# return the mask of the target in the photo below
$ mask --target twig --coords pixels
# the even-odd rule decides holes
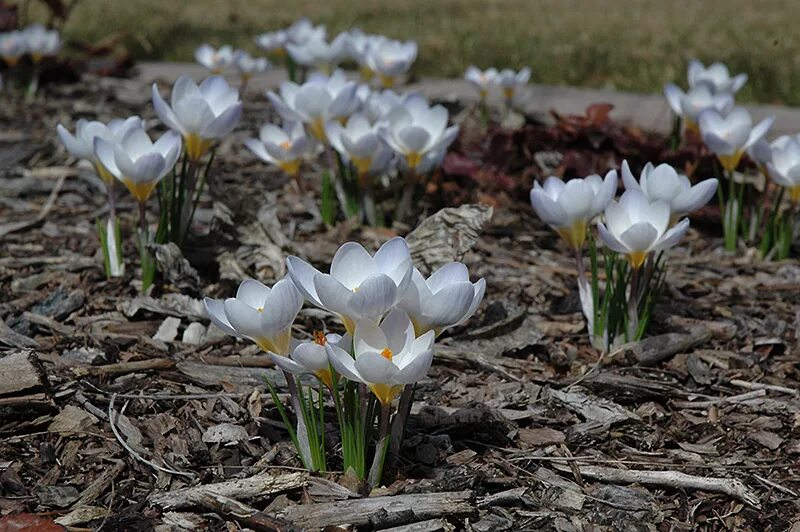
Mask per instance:
[[[223,516],[231,518],[247,528],[264,532],[293,532],[302,530],[287,521],[270,516],[256,509],[239,502],[234,499],[213,493],[204,493],[197,502],[202,506]]]
[[[781,386],[762,383],[757,383],[735,379],[732,379],[729,384],[736,386],[753,390],[765,390],[778,392],[796,396],[800,394],[800,390]]]
[[[161,358],[155,358],[140,361],[124,362],[102,366],[80,366],[73,368],[73,372],[78,376],[83,376],[90,375],[94,376],[109,375],[120,375],[142,371],[153,370],[170,369],[175,366],[175,361],[171,359]]]
[[[625,470],[599,466],[581,466],[580,471],[582,476],[596,479],[602,482],[631,484],[635,483],[668,487],[679,489],[692,489],[726,494],[744,502],[760,510],[760,500],[750,489],[737,479],[702,477],[674,471]]]
[[[792,496],[796,498],[800,496],[798,493],[788,488],[776,483],[757,474],[751,473],[752,476],[764,484],[777,490]]]
[[[677,401],[672,404],[679,408],[706,408],[726,403],[739,403],[768,395],[765,389],[759,389],[737,395],[725,397],[704,401],[693,402],[691,401]]]
[[[120,433],[115,424],[115,417],[116,413],[114,409],[114,405],[116,400],[116,394],[113,394],[109,403],[108,410],[109,424],[117,440],[123,448],[127,451],[137,460],[147,465],[156,470],[170,474],[180,476],[194,480],[195,475],[191,473],[178,471],[160,466],[146,459],[128,445]],[[128,403],[126,402],[119,415],[123,415]]]

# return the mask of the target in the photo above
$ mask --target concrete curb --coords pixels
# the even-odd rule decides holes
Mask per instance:
[[[619,121],[632,124],[647,130],[668,133],[672,125],[672,114],[664,97],[660,95],[632,93],[600,89],[590,89],[565,86],[530,85],[530,99],[525,112],[547,118],[552,109],[560,114],[581,114],[592,103],[609,103],[614,105],[613,117]],[[180,75],[188,75],[198,80],[208,76],[208,71],[199,65],[192,63],[146,62],[138,64],[137,79],[149,85],[155,81],[172,84]],[[475,91],[466,81],[455,79],[426,79],[403,87],[407,90],[416,90],[430,98],[474,102],[477,98]],[[783,134],[792,134],[800,132],[800,108],[771,105],[745,105],[756,123],[767,116],[775,116],[775,122],[770,131],[770,139]],[[252,78],[247,91],[258,92],[275,89],[287,78],[284,69],[277,69]]]

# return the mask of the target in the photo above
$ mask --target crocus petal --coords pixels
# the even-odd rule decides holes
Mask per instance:
[[[355,369],[364,381],[368,383],[381,384],[395,384],[394,378],[398,372],[398,368],[389,360],[380,354],[375,352],[368,352],[362,354],[355,359]]]
[[[397,302],[397,287],[392,279],[383,273],[369,277],[358,288],[356,292],[352,294],[349,300],[349,310],[358,318],[378,319],[390,309]],[[323,294],[319,295],[324,302]]]
[[[364,383],[355,366],[355,361],[351,355],[339,347],[328,343],[325,347],[328,357],[330,363],[337,372],[349,380],[360,383]]]
[[[274,364],[283,370],[293,374],[301,374],[310,373],[309,369],[286,356],[278,355],[273,353],[269,353],[270,358]]]
[[[227,334],[238,337],[240,335],[231,325],[225,313],[224,304],[222,301],[206,297],[203,301],[206,313],[211,322],[215,324],[220,329]]]

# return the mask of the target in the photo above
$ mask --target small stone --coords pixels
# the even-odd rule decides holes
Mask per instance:
[[[181,319],[174,317],[166,317],[153,337],[153,339],[169,343],[170,342],[174,341],[177,336],[179,328],[181,324]]]
[[[233,443],[241,441],[246,441],[250,437],[243,426],[227,423],[222,423],[208,428],[202,436],[203,443]]]
[[[206,332],[206,328],[201,324],[197,322],[193,322],[188,325],[183,334],[182,338],[182,342],[191,345],[199,346],[203,344]]]
[[[48,432],[83,432],[99,421],[97,417],[78,407],[71,405],[67,405],[53,420],[48,428]]]
[[[36,494],[40,504],[48,507],[65,508],[71,506],[79,497],[79,490],[73,486],[39,486],[36,490]]]
[[[109,362],[107,354],[102,350],[92,347],[83,347],[79,348],[71,349],[62,354],[62,359],[79,364],[92,365],[96,366],[105,364]]]

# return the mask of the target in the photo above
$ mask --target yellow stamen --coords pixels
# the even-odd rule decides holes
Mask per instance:
[[[485,100],[487,98],[488,94],[488,90],[483,88],[479,90],[479,96],[481,100]]]
[[[737,166],[743,154],[743,151],[738,151],[730,155],[716,155],[725,170],[729,172],[733,171]]]
[[[190,160],[196,162],[208,151],[213,143],[213,139],[203,139],[194,133],[188,134],[185,139],[186,145],[186,152]]]
[[[223,69],[220,67],[215,67],[211,69],[211,73],[214,75],[219,75],[223,73]]]
[[[315,138],[321,142],[327,142],[327,136],[325,130],[325,126],[324,121],[320,118],[315,118],[309,125],[311,132]]]
[[[699,128],[696,122],[689,118],[684,118],[684,129],[686,132],[690,132],[694,134],[699,134]]]
[[[376,384],[370,384],[369,387],[372,392],[379,400],[384,407],[390,406],[394,398],[402,391],[403,387],[402,385]]]
[[[504,96],[507,100],[511,100],[513,98],[514,94],[514,87],[503,87],[503,92]]]
[[[647,251],[636,251],[629,253],[627,257],[630,265],[634,269],[639,269],[642,265],[647,257],[648,253]]]
[[[291,341],[291,328],[287,328],[286,330],[280,332],[272,338],[264,337],[258,338],[254,338],[254,342],[265,352],[269,352],[281,356],[287,356],[289,352]]]
[[[258,307],[256,310],[260,313],[262,313],[264,311],[264,307],[262,306],[263,307]]]
[[[127,178],[123,178],[123,182],[130,192],[138,202],[145,203],[149,198],[157,183],[156,181],[140,183],[133,181],[126,177]]]
[[[105,167],[105,166],[98,162],[96,162],[94,166],[98,175],[103,181],[107,185],[113,185],[116,179]]]
[[[19,57],[9,56],[2,56],[3,59],[9,67],[13,67],[17,65],[20,59]]]
[[[584,243],[586,234],[586,221],[582,219],[575,221],[572,226],[559,228],[557,230],[558,233],[567,244],[573,249],[581,249]]]
[[[346,316],[342,315],[341,314],[340,318],[347,332],[352,336],[354,333],[355,328],[355,324],[354,320]]]
[[[374,73],[368,66],[364,65],[362,65],[359,70],[360,71],[360,75],[363,81],[369,81],[374,77]]]
[[[422,155],[418,152],[411,152],[406,154],[406,159],[408,166],[412,169],[416,169],[420,164],[422,159]]]
[[[359,176],[366,175],[369,171],[373,160],[369,157],[361,158],[355,157],[351,157],[351,161],[356,168],[358,172]]]
[[[381,84],[383,88],[388,89],[393,88],[395,84],[395,80],[394,77],[381,74],[379,76]]]
[[[789,197],[790,201],[794,204],[797,204],[800,200],[800,185],[795,185],[797,186],[789,187]]]
[[[292,176],[296,176],[299,170],[301,163],[301,159],[293,159],[295,160],[283,161],[279,161],[278,165],[287,175]]]
[[[387,347],[388,348],[384,348],[381,352],[380,355],[387,359],[387,360],[392,361],[393,354],[392,350]]]
[[[333,389],[333,380],[331,370],[327,369],[316,370],[315,374],[329,389]]]

